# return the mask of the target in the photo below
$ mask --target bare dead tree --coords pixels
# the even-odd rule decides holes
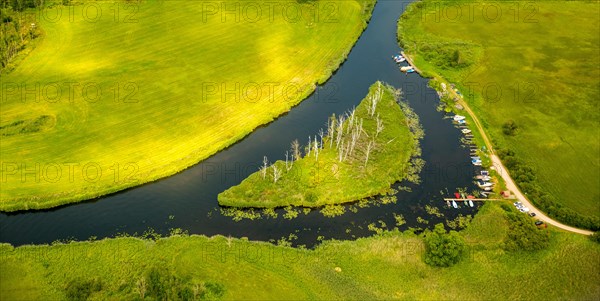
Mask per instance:
[[[319,147],[322,147],[323,143],[323,138],[325,134],[322,128],[321,128],[319,132],[320,142]]]
[[[292,155],[292,157],[296,160],[298,160],[300,157],[301,159],[300,146],[300,145],[297,139],[291,143]]]
[[[348,135],[353,127],[354,122],[355,118],[355,110],[354,106],[349,115],[348,122],[349,120],[347,127],[347,133]]]
[[[343,126],[344,120],[345,120],[343,116],[339,116],[337,126],[336,146],[337,147],[339,147],[342,140],[343,132]]]
[[[273,173],[273,177],[274,183],[278,183],[276,182],[281,178],[282,172],[274,163],[272,166]]]
[[[374,114],[376,110],[377,105],[380,100],[382,95],[381,92],[381,83],[379,83],[377,87],[377,90],[374,95],[373,95],[368,99],[370,100],[368,109],[368,114],[372,117]]]
[[[318,161],[318,157],[320,149],[319,144],[318,140],[317,142],[317,137],[315,136],[314,138],[313,149],[315,156],[316,161]]]
[[[285,156],[285,163],[286,171],[290,170],[289,169],[288,164],[288,151],[286,151]]]
[[[311,146],[312,148],[311,144],[312,144],[311,136],[308,137],[308,142],[306,155],[307,157],[310,156],[311,150]]]
[[[333,145],[333,143],[335,132],[335,130],[336,120],[335,113],[328,121],[327,137],[328,137],[330,144],[330,149]]]
[[[261,173],[264,180],[266,178],[266,174],[268,165],[268,160],[266,156],[264,156],[263,160],[263,164],[261,169]]]
[[[381,118],[380,120],[379,114],[377,114],[376,121],[376,137],[381,133],[384,128],[383,120]]]
[[[344,158],[344,143],[342,142],[338,150],[338,158],[339,162],[342,162]]]

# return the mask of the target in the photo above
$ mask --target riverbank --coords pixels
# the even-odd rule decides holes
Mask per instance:
[[[596,117],[589,119],[583,117],[592,98],[594,75],[586,70],[593,65],[583,59],[598,60],[598,55],[590,53],[582,46],[571,45],[567,48],[543,47],[545,55],[548,49],[552,49],[551,57],[557,56],[574,58],[571,62],[582,66],[575,74],[557,61],[539,57],[528,50],[539,48],[538,41],[530,38],[555,22],[569,22],[568,15],[589,13],[589,3],[571,2],[566,8],[553,3],[538,3],[537,9],[548,13],[537,16],[548,22],[531,23],[504,19],[493,24],[482,19],[434,22],[420,18],[423,12],[441,3],[431,1],[424,1],[411,5],[399,21],[399,41],[425,75],[434,79],[434,87],[441,91],[441,82],[448,86],[453,82],[463,94],[453,94],[447,106],[458,114],[454,104],[461,105],[471,118],[467,121],[479,129],[481,140],[487,147],[490,160],[497,153],[507,166],[495,162],[501,177],[507,182],[514,181],[507,175],[510,171],[521,190],[514,193],[526,197],[551,217],[573,226],[595,230],[600,229],[600,209],[596,200],[600,187],[592,179],[598,177],[597,159],[588,155],[598,149],[598,143],[591,137],[592,129],[597,128]],[[557,35],[579,28],[580,44],[597,43],[598,37],[582,34],[589,25],[578,22],[558,30],[548,28],[547,32]],[[512,32],[512,39],[494,38],[499,30]],[[544,41],[550,43],[561,38],[544,34]],[[567,104],[562,100],[574,97],[579,105]],[[568,115],[576,125],[565,124],[563,117]],[[567,72],[569,78],[556,79],[556,74]],[[458,7],[467,8],[469,1],[459,2]],[[560,226],[558,222],[548,219],[550,223]],[[508,9],[509,4],[498,6]],[[563,224],[562,229],[571,228]]]
[[[267,208],[291,206],[318,207],[355,201],[388,192],[392,184],[406,179],[418,183],[418,173],[424,163],[418,158],[420,154],[419,141],[423,135],[418,118],[401,98],[402,92],[378,81],[369,89],[369,93],[355,109],[341,116],[333,116],[326,122],[327,128],[311,137],[305,145],[300,146],[300,142],[294,141],[285,161],[270,163],[266,157],[262,168],[237,185],[219,194],[218,201],[221,206]]]
[[[148,276],[154,269],[157,281],[172,276],[171,288],[184,294],[216,293],[216,299],[279,299],[283,297],[300,300],[313,299],[357,299],[366,300],[399,299],[426,299],[431,298],[449,300],[484,299],[597,299],[600,293],[598,266],[600,265],[600,245],[584,237],[566,233],[551,231],[548,249],[531,252],[516,252],[503,250],[502,244],[510,228],[498,203],[487,203],[464,231],[459,232],[468,244],[468,251],[457,265],[447,268],[435,268],[425,264],[422,259],[424,248],[422,238],[409,232],[384,231],[377,235],[352,241],[326,241],[313,250],[285,247],[285,241],[280,245],[223,237],[188,236],[180,233],[173,237],[156,239],[121,238],[45,246],[26,246],[15,248],[5,244],[0,245],[0,296],[3,300],[22,299],[40,299],[53,300],[66,299],[78,289],[93,299],[137,299],[143,295],[152,296],[156,291]]]
[[[217,16],[198,22],[185,23],[181,20],[197,20],[200,3],[177,4],[165,11],[163,1],[137,4],[136,22],[115,22],[114,16],[104,13],[94,22],[64,18],[39,24],[47,34],[44,41],[12,72],[2,79],[16,87],[8,92],[2,104],[2,158],[3,188],[0,192],[0,212],[46,209],[94,198],[160,179],[178,173],[242,139],[258,127],[288,111],[313,92],[317,83],[323,83],[339,67],[366,26],[373,10],[374,0],[336,2],[336,15],[329,15],[345,22],[289,22],[278,7],[274,20],[265,18],[257,22],[243,18],[239,21],[233,17],[224,22]],[[48,94],[58,80],[62,90],[68,82],[73,93]],[[54,9],[74,9],[74,16],[81,16],[86,4],[70,7],[58,6]],[[40,87],[35,95],[19,91],[19,86]],[[34,125],[40,118],[55,120],[47,127]],[[98,8],[109,12],[111,3],[100,3]],[[302,9],[314,9],[311,3],[296,3]],[[84,93],[92,85],[96,95]],[[162,22],[173,20],[167,27]],[[227,89],[240,91],[228,94]]]

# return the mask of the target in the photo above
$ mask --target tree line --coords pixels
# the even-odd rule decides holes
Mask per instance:
[[[554,196],[543,190],[537,183],[537,177],[532,167],[528,166],[521,160],[516,157],[513,151],[506,149],[499,149],[498,154],[511,174],[521,189],[535,205],[550,216],[564,223],[577,227],[596,231],[600,231],[600,218],[593,216],[585,216],[559,203]]]

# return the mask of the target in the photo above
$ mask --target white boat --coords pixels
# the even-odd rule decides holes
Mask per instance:
[[[403,72],[407,72],[407,71],[412,69],[412,67],[408,66],[403,66],[405,67],[401,67],[400,70]]]
[[[470,207],[474,207],[474,204],[472,200],[468,200],[469,205]]]
[[[471,130],[469,129],[463,129],[460,131],[464,134],[472,133],[471,132]]]
[[[457,204],[453,199],[452,204],[452,205],[455,209],[459,207],[458,206]]]
[[[450,207],[451,205],[449,200],[445,201],[447,202],[447,206]]]
[[[485,187],[490,187],[494,186],[494,184],[490,182],[485,182],[480,180],[476,182],[478,183],[477,184],[480,188]]]
[[[467,117],[459,115],[455,115],[453,118],[454,121],[458,121],[463,120]]]

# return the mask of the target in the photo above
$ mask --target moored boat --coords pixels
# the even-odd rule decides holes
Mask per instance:
[[[467,117],[459,115],[455,115],[453,118],[454,121],[458,121],[463,120]]]

